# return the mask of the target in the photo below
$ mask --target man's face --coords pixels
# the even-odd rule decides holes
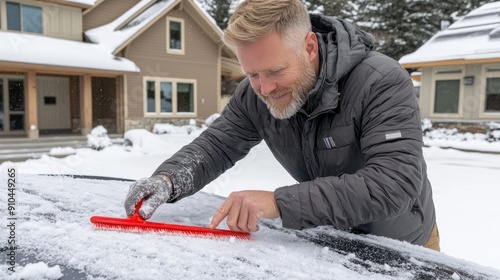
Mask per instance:
[[[273,116],[279,119],[286,119],[296,114],[300,108],[304,105],[308,97],[308,93],[315,86],[317,75],[313,67],[312,60],[310,54],[304,49],[300,56],[294,49],[288,48],[284,46],[277,32],[273,32],[251,44],[240,48],[236,48],[236,54],[244,72],[249,78],[252,87],[261,99],[267,106]]]

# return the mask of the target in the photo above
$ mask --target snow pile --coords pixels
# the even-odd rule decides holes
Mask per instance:
[[[428,119],[423,119],[422,122],[422,130],[424,134],[425,134],[431,130],[432,128],[432,122]]]
[[[155,124],[153,128],[152,132],[156,134],[192,134],[190,133],[198,134],[205,128],[201,128],[196,126],[196,121],[192,120],[189,125],[180,126],[176,126],[172,124],[165,123],[159,124]]]
[[[63,275],[59,265],[56,265],[50,268],[45,262],[39,262],[34,264],[30,263],[26,264],[22,269],[19,274],[19,279],[60,279]]]
[[[158,151],[158,148],[164,146],[166,143],[160,139],[154,134],[145,129],[132,129],[127,131],[124,135],[124,144],[127,148],[127,150],[132,151],[139,151],[145,153],[153,152]]]
[[[74,148],[70,147],[55,147],[50,150],[49,153],[50,156],[65,156],[72,155],[76,153],[76,151]]]
[[[99,151],[103,149],[112,145],[112,141],[111,140],[108,136],[107,134],[107,130],[101,125],[100,125],[92,129],[91,133],[87,135],[87,142],[89,147],[95,150]]]
[[[422,120],[423,139],[425,146],[434,146],[444,148],[452,148],[467,151],[478,151],[494,153],[500,153],[500,123],[496,123],[492,122],[488,124],[489,128],[487,133],[472,133],[468,132],[464,133],[460,133],[457,128],[438,128],[434,129],[431,121],[427,119]]]
[[[450,129],[444,128],[437,128],[439,129],[435,129],[428,131],[425,135],[425,137],[429,139],[439,139],[455,141],[467,141],[478,140],[485,141],[487,138],[486,134],[480,133],[472,133],[468,132],[464,133],[459,133],[457,129],[455,128]]]
[[[487,141],[492,142],[499,142],[500,140],[500,123],[497,123],[491,122],[488,124],[489,128],[486,135],[487,135]]]

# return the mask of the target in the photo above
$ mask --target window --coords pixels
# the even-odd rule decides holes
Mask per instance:
[[[487,78],[486,81],[486,95],[485,112],[500,112],[500,77],[496,77],[498,78]]]
[[[178,98],[177,105],[177,111],[180,112],[194,112],[194,85],[189,83],[178,83],[177,86],[177,94]]]
[[[24,130],[24,81],[20,80],[8,80],[9,98],[10,123],[10,130]]]
[[[462,104],[463,94],[462,78],[463,79],[462,69],[457,68],[455,69],[436,69],[433,76],[431,107],[431,115],[442,117],[460,117],[463,112]]]
[[[196,113],[195,103],[196,97],[196,84],[195,80],[171,79],[146,77],[145,80],[145,112],[147,116],[156,115],[154,116],[165,115],[186,114],[191,116]]]
[[[176,54],[184,54],[184,21],[181,19],[167,17],[167,53]]]
[[[491,65],[484,68],[485,72],[483,72],[485,76],[485,80],[484,87],[482,87],[482,92],[485,94],[482,97],[481,105],[482,112],[488,114],[482,116],[487,117],[491,114],[496,114],[500,113],[500,65]]]
[[[156,105],[155,98],[156,100],[155,91],[155,82],[153,81],[147,81],[146,84],[146,96],[147,102],[146,100],[147,107],[146,112],[149,113],[155,113],[156,111]]]
[[[14,76],[0,76],[0,133],[5,133],[17,131],[21,131],[25,129],[25,94],[24,79]]]
[[[457,114],[458,112],[459,103],[460,83],[461,80],[437,80],[435,86],[435,92],[434,113]]]
[[[43,34],[43,27],[42,8],[38,6],[27,5],[11,2],[6,2],[7,20],[7,29],[10,30],[27,32],[34,33]]]

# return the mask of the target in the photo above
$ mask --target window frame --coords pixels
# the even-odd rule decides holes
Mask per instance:
[[[22,2],[6,0],[7,1],[0,1],[0,30],[12,32],[18,32],[31,34],[35,34],[44,35],[45,31],[44,22],[45,22],[44,15],[44,7],[35,3],[27,2],[26,3]],[[41,32],[33,32],[25,30],[24,21],[23,7],[29,7],[36,8],[40,10],[41,22],[40,24]],[[9,29],[8,22],[8,15],[7,4],[10,3],[19,5],[19,18],[20,30]]]
[[[433,69],[431,90],[430,111],[430,117],[447,118],[459,118],[463,117],[463,112],[464,88],[463,84],[464,70],[463,68],[437,68]],[[459,80],[458,113],[435,113],[436,86],[436,82],[447,80]]]
[[[167,17],[166,22],[166,52],[170,54],[179,55],[185,55],[185,24],[184,19],[180,18],[172,17]],[[172,21],[180,23],[181,47],[180,49],[174,49],[170,47],[170,24]]]
[[[164,118],[173,117],[197,117],[197,80],[193,79],[169,78],[158,77],[144,76],[143,79],[143,92],[144,108],[143,106],[144,117],[166,117]],[[178,112],[178,97],[177,84],[180,83],[185,83],[193,85],[193,112]],[[172,112],[161,112],[161,91],[160,86],[161,82],[172,83]],[[155,104],[155,112],[148,112],[148,92],[147,83],[150,82],[154,82]]]
[[[482,78],[480,88],[480,96],[479,103],[480,101],[479,112],[479,117],[482,118],[500,117],[500,111],[496,112],[486,112],[486,91],[487,79],[490,78],[500,78],[500,65],[498,64],[491,64],[489,65],[483,65],[482,72]],[[492,71],[488,71],[489,68],[498,68],[498,70]]]

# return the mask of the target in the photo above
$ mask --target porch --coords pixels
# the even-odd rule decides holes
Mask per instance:
[[[60,135],[85,136],[97,125],[103,125],[111,133],[123,133],[123,97],[122,76],[99,76],[87,74],[75,75],[61,74],[38,71],[28,71],[24,72],[10,72],[0,73],[0,138],[9,138],[14,137],[18,138],[37,139],[42,136]]]

